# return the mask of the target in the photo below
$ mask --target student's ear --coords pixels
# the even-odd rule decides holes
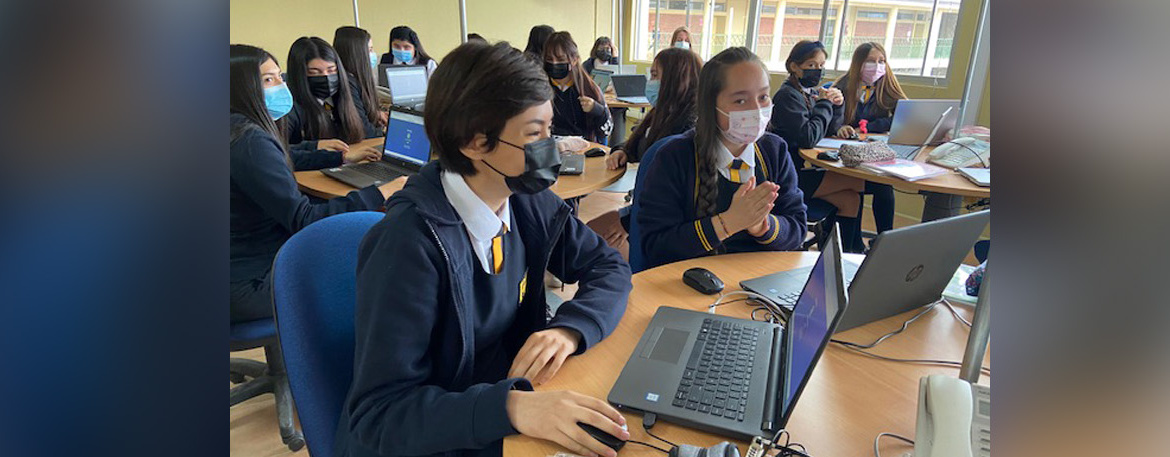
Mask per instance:
[[[485,134],[479,133],[474,136],[466,145],[460,147],[460,151],[467,157],[472,160],[482,160],[490,151],[487,138]]]

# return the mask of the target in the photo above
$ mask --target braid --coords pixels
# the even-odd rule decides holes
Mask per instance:
[[[696,197],[696,215],[700,217],[710,217],[715,215],[717,210],[718,190],[717,184],[718,179],[713,148],[706,148],[702,150],[696,148],[698,190]]]

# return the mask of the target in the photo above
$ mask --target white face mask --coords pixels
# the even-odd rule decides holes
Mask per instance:
[[[718,112],[728,117],[729,121],[729,129],[722,132],[723,136],[733,143],[742,145],[754,143],[764,134],[769,123],[772,111],[772,105],[755,110],[734,111],[727,113],[717,108]]]
[[[674,47],[685,49],[690,49],[690,43],[685,41],[677,41],[673,43]]]

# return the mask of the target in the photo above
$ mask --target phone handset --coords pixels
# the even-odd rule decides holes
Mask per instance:
[[[960,379],[941,375],[930,375],[920,379],[919,404],[914,452],[914,457],[973,457],[972,438],[973,402],[972,389],[969,383]]]
[[[933,149],[929,154],[929,161],[948,168],[957,168],[978,165],[989,167],[990,151],[990,143],[971,137],[962,137],[947,142]]]

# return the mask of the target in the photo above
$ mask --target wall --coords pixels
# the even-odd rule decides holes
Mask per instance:
[[[247,44],[263,48],[275,56],[282,67],[286,62],[289,48],[294,40],[302,36],[317,36],[331,42],[336,28],[341,25],[352,25],[353,21],[352,1],[348,0],[232,0],[230,4],[230,44]]]

